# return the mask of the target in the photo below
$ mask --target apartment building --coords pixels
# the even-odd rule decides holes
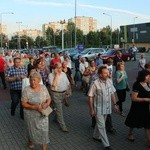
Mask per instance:
[[[2,25],[2,27],[0,23],[0,33],[2,33],[6,35],[7,33],[7,26],[6,25]]]
[[[81,30],[82,30],[84,35],[88,34],[90,31],[96,31],[97,29],[97,20],[92,17],[78,16],[76,16],[76,27]],[[69,22],[74,22],[75,24],[75,18],[72,18],[67,21]]]
[[[92,17],[78,16],[76,16],[76,27],[81,30],[82,30],[84,35],[88,34],[91,31],[96,31],[97,29],[97,20]],[[58,31],[62,30],[62,23],[60,22],[50,22],[47,24],[43,24],[42,29],[42,30],[43,37],[47,37],[45,35],[45,33],[48,27],[52,28],[55,33]],[[66,30],[67,30],[67,26],[68,24],[67,22],[63,22],[63,29]],[[75,24],[75,18],[70,18],[72,19],[68,19],[68,22],[74,22]]]
[[[47,28],[48,30],[48,27],[52,28],[55,33],[61,30],[62,30],[62,26],[63,24],[63,29],[66,30],[67,30],[67,25],[68,23],[64,21],[62,22],[50,22],[47,24],[43,24],[42,29],[42,34],[45,39],[46,35],[45,36],[46,32]]]
[[[26,29],[28,30],[24,30],[20,31],[20,36],[24,36],[23,35],[33,38],[34,41],[36,38],[36,37],[41,36],[42,36],[42,31],[41,30],[33,29]],[[18,32],[17,33],[18,35]]]

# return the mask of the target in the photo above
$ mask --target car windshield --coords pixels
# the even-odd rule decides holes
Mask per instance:
[[[71,49],[67,52],[72,53],[73,53],[77,51],[76,49]]]
[[[114,50],[110,49],[108,50],[107,51],[105,54],[112,54]]]
[[[89,52],[91,50],[89,49],[85,49],[85,50],[81,52],[81,54],[85,54]]]

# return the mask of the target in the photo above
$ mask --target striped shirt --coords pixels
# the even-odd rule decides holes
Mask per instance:
[[[9,67],[6,72],[5,76],[8,77],[14,77],[23,76],[27,76],[27,69],[26,68],[22,66],[17,69],[16,68],[15,66],[11,66],[13,67]],[[12,81],[8,82],[10,83],[10,89],[13,90],[21,90],[22,88],[22,80],[18,80],[20,81]]]
[[[103,115],[107,114],[111,114],[112,111],[111,106],[111,95],[116,91],[113,85],[111,80],[109,79],[108,78],[105,82],[99,78],[92,82],[92,83],[89,90],[88,95],[88,96],[93,97],[94,97],[94,108],[97,114]]]

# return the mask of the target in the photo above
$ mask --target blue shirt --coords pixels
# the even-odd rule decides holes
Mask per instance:
[[[8,77],[14,77],[23,76],[27,76],[27,69],[26,68],[22,66],[17,69],[15,68],[17,67],[11,66],[13,67],[9,67],[6,72],[5,76]],[[18,80],[20,81],[12,81],[8,82],[10,83],[10,89],[13,90],[22,90],[22,80]]]

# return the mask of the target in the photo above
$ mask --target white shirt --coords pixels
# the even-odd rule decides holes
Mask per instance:
[[[62,71],[58,78],[57,83],[57,85],[55,87],[51,86],[51,90],[62,92],[62,91],[66,91],[69,85],[70,84],[68,79],[65,73],[63,72]],[[49,77],[49,81],[50,85],[52,85],[55,75],[53,71],[51,74],[50,72],[48,79]]]
[[[82,75],[84,72],[86,67],[87,69],[88,66],[88,62],[85,62],[83,65],[82,61],[79,65],[79,70],[81,73]]]
[[[106,63],[106,66],[108,70],[110,75],[114,74],[113,73],[113,65],[107,65]]]
[[[137,48],[135,46],[132,48],[133,52],[137,52]]]

